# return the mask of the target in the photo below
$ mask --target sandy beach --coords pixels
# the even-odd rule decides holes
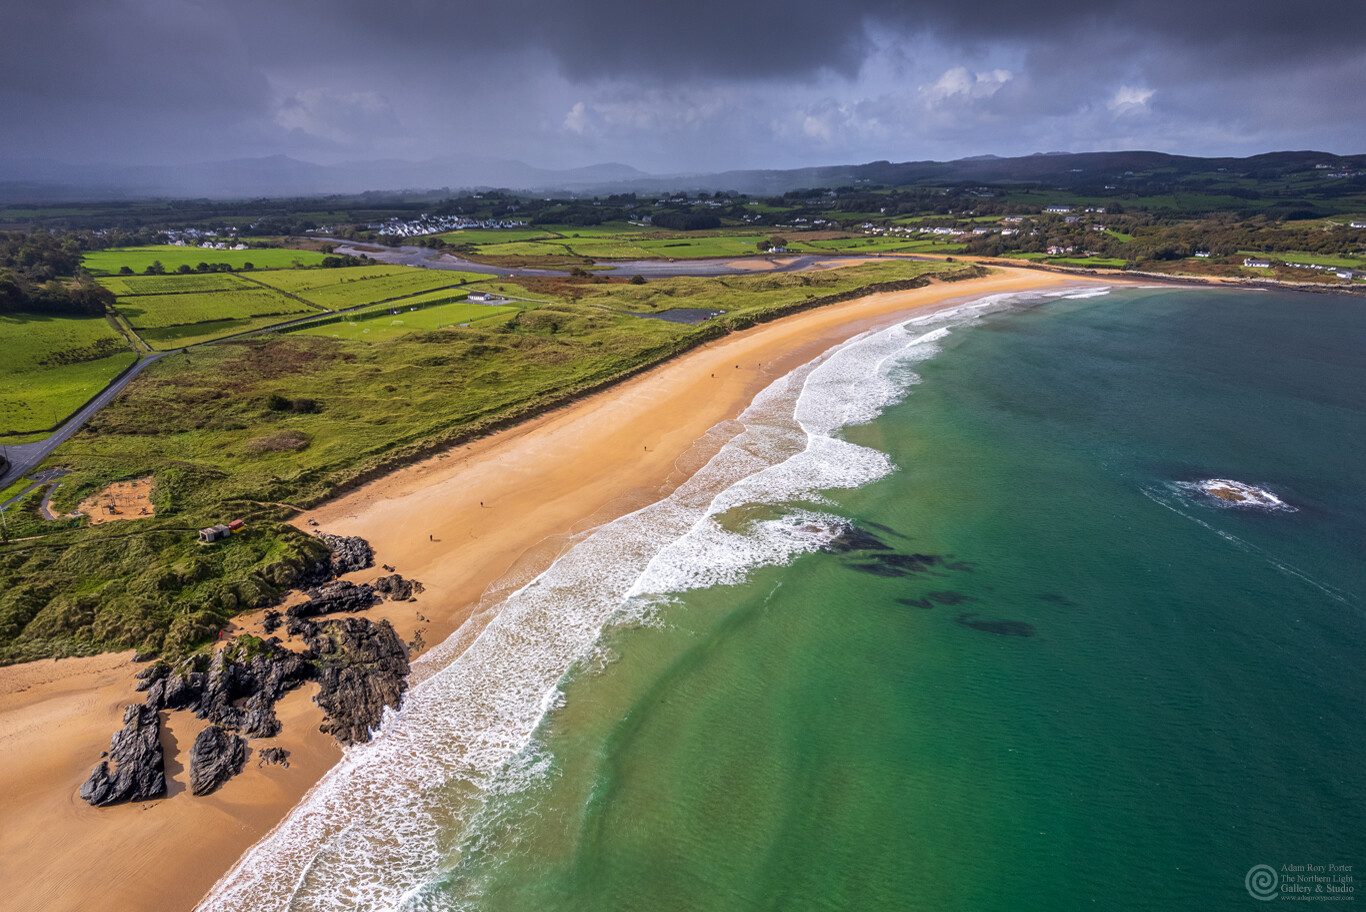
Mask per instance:
[[[376,560],[427,586],[416,603],[385,603],[370,614],[391,619],[405,640],[419,631],[429,647],[441,642],[496,601],[496,593],[548,565],[572,536],[665,495],[705,461],[723,441],[705,437],[709,429],[739,414],[765,385],[854,334],[891,322],[908,311],[964,298],[1090,281],[1113,285],[1113,280],[1066,277],[1022,269],[1001,269],[983,279],[875,295],[801,313],[727,336],[594,396],[388,475],[295,519],[300,528],[363,536],[375,547]],[[169,796],[157,801],[99,809],[88,807],[76,793],[120,724],[124,705],[138,701],[131,653],[0,667],[0,876],[8,886],[3,908],[57,910],[88,909],[184,912],[192,907],[241,854],[270,830],[342,754],[331,738],[317,732],[322,713],[311,701],[316,684],[289,694],[276,709],[285,729],[272,743],[290,750],[290,768],[258,767],[253,753],[244,772],[210,797],[188,796],[185,750],[203,725],[186,712],[162,713]],[[239,629],[258,629],[259,613],[238,618]],[[359,582],[381,575],[378,568],[350,575]]]

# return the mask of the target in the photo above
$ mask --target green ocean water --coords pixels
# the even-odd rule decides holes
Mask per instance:
[[[1256,909],[1243,877],[1259,864],[1366,865],[1366,456],[1366,301],[1329,296],[1163,288],[1050,301],[952,330],[903,401],[842,436],[888,454],[898,470],[863,488],[829,491],[827,503],[790,505],[840,517],[860,532],[835,547],[752,571],[742,583],[683,592],[659,601],[643,622],[616,625],[562,683],[563,702],[546,717],[515,781],[443,837],[450,867],[426,898],[434,905],[491,910]],[[1229,478],[1273,492],[1289,509],[1232,508],[1183,484]]]

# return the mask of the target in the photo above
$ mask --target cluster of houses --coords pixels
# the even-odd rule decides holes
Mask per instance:
[[[243,250],[248,249],[247,245],[238,241],[233,230],[227,228],[210,231],[192,228],[184,229],[167,229],[164,233],[168,244],[176,246],[192,246],[205,249],[228,250]]]
[[[946,226],[895,226],[886,228],[874,226],[869,222],[862,226],[864,234],[875,236],[899,236],[906,237],[917,234],[926,234],[935,236],[956,237],[979,236],[993,234],[999,234],[1003,236],[1011,236],[1019,233],[1019,229],[1014,227],[1004,228],[992,226],[977,226],[970,229]],[[1002,222],[1010,222],[1010,219],[1003,219]]]
[[[1358,271],[1349,268],[1319,264],[1296,262],[1285,262],[1288,267],[1310,270],[1333,272],[1337,278],[1352,280],[1358,277]],[[1271,268],[1273,264],[1271,260],[1264,258],[1248,257],[1243,260],[1243,266],[1247,268]]]
[[[1058,214],[1067,215],[1073,212],[1073,207],[1066,205],[1053,205],[1044,207],[1043,212],[1047,214]],[[1085,207],[1078,210],[1085,213],[1105,214],[1106,207]],[[1067,221],[1073,221],[1078,220],[1074,218]]]
[[[416,237],[453,231],[473,229],[494,230],[524,228],[529,224],[524,220],[488,219],[475,219],[463,216],[436,216],[423,214],[411,219],[391,219],[385,222],[369,224],[365,227],[382,235],[397,237]]]

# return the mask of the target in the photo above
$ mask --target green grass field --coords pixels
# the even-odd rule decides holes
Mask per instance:
[[[77,409],[138,358],[104,318],[0,314],[0,434],[32,432],[47,428]]]
[[[319,252],[289,249],[265,248],[242,250],[216,250],[185,246],[162,245],[142,247],[115,248],[87,253],[81,262],[94,275],[116,275],[124,265],[140,274],[155,261],[160,261],[169,273],[184,264],[193,268],[202,262],[213,264],[228,263],[235,269],[240,269],[249,261],[255,269],[277,269],[319,265],[326,256]]]
[[[925,240],[916,238],[871,236],[867,237],[831,239],[832,240],[791,242],[799,252],[820,253],[890,253],[916,251],[925,249]],[[938,244],[941,248],[946,245]]]
[[[341,309],[383,301],[488,278],[481,274],[397,266],[379,267],[353,267],[319,270],[300,270],[273,272],[253,277],[264,283],[329,309]]]
[[[844,244],[844,239],[828,241],[806,242],[800,241],[792,242],[795,250],[805,253],[927,253],[950,254],[962,251],[965,245],[961,243],[952,243],[936,238],[922,236],[909,238],[868,238],[866,244],[860,239],[849,239],[856,242],[849,246],[827,246]]]
[[[628,227],[609,229],[566,229],[559,234],[485,231],[486,241],[476,242],[468,239],[465,243],[478,243],[477,255],[526,257],[545,256],[573,256],[608,259],[692,258],[742,256],[757,253],[757,241],[768,235],[712,233],[676,234]]]
[[[555,237],[555,233],[538,229],[469,229],[440,235],[441,239],[452,245],[470,244],[475,245],[485,245],[534,240]]]
[[[385,308],[377,311],[359,313],[342,320],[319,325],[310,325],[308,329],[298,330],[300,334],[356,341],[375,342],[387,340],[418,330],[430,330],[503,321],[519,311],[518,307],[474,304],[462,302],[454,302],[420,309]]]
[[[194,292],[210,292],[252,288],[256,287],[246,280],[230,273],[153,276],[104,276],[97,279],[98,283],[119,297]]]
[[[832,296],[856,294],[870,283],[915,279],[929,272],[973,274],[965,265],[900,260],[829,271],[657,280],[640,285],[547,279],[525,280],[535,294],[554,299],[529,309],[472,305],[456,301],[418,310],[375,308],[379,317],[355,322],[364,341],[327,337],[327,325],[198,348],[158,360],[49,460],[73,470],[54,495],[54,509],[66,510],[112,480],[151,474],[157,516],[135,523],[79,528],[37,526],[43,541],[0,548],[0,663],[134,646],[176,656],[212,640],[229,618],[249,607],[265,604],[317,557],[315,539],[282,522],[291,505],[317,504],[346,485],[483,433],[735,328]],[[249,531],[211,550],[194,543],[194,528],[240,516]],[[698,327],[636,317],[676,307],[704,307],[729,313]],[[485,282],[517,296],[519,282]],[[473,323],[466,329],[435,329],[448,321]]]
[[[220,320],[233,320],[272,316],[284,319],[284,315],[313,312],[306,305],[268,288],[252,288],[216,292],[146,295],[118,299],[116,309],[127,318],[132,326],[139,331],[205,323]]]

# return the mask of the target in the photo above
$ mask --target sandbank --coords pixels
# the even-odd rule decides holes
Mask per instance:
[[[715,426],[738,415],[765,385],[860,331],[889,323],[908,311],[984,295],[1111,279],[1068,277],[1007,267],[981,279],[873,295],[800,313],[726,336],[593,396],[387,475],[296,518],[300,528],[363,536],[374,545],[377,560],[426,585],[416,603],[385,603],[369,613],[390,618],[406,641],[420,629],[426,644],[438,644],[480,612],[461,634],[465,641],[502,590],[547,566],[572,536],[668,494],[712,454],[698,442]],[[342,753],[333,741],[317,731],[322,712],[311,702],[316,684],[288,694],[276,707],[285,729],[275,740],[251,742],[253,747],[276,745],[289,749],[291,766],[258,768],[253,753],[244,772],[210,797],[187,795],[186,749],[203,725],[185,711],[163,714],[169,796],[155,801],[96,810],[76,793],[121,723],[124,705],[138,701],[131,652],[0,668],[0,881],[6,884],[8,909],[183,912],[193,907],[223,873],[290,810]],[[238,618],[237,629],[259,630],[259,612]],[[369,580],[383,572],[378,566],[350,577]]]

